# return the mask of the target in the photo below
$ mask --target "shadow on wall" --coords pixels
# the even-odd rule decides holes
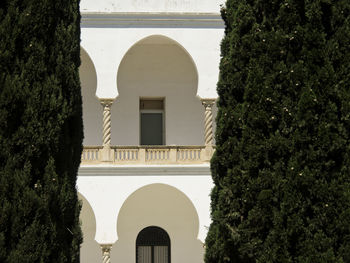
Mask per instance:
[[[171,262],[192,263],[202,263],[204,251],[203,244],[197,239],[199,228],[199,221],[197,213],[191,201],[182,192],[175,188],[164,184],[152,184],[139,189],[129,196],[123,205],[119,213],[117,223],[118,241],[113,245],[111,253],[111,262],[136,263],[136,239],[140,231],[146,227],[151,226],[157,226],[163,229],[169,234],[171,246]]]
[[[96,221],[95,216],[91,207],[88,201],[79,193],[78,194],[79,200],[83,201],[82,202],[82,209],[80,215],[81,226],[83,234],[83,242],[81,246],[80,253],[80,263],[91,263],[102,262],[102,254],[99,244],[95,241],[96,225]]]
[[[96,95],[97,81],[97,77],[95,68],[91,59],[85,50],[81,47],[81,65],[79,69],[79,73],[80,77],[82,93],[83,105],[83,114],[84,134],[84,138],[83,145],[102,145],[102,129],[103,109]]]
[[[168,146],[172,144],[179,145],[204,145],[204,139],[203,125],[204,115],[204,108],[197,96],[198,77],[197,70],[191,57],[178,43],[166,37],[157,35],[148,37],[135,44],[125,55],[119,67],[117,77],[117,84],[119,96],[112,106],[112,144],[121,145],[138,145],[140,136],[139,119],[139,102],[140,98],[165,98],[165,142]]]

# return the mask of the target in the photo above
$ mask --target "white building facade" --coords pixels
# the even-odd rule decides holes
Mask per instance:
[[[80,75],[83,95],[84,147],[77,185],[82,204],[81,220],[84,239],[81,249],[81,262],[146,263],[203,263],[204,242],[210,222],[210,192],[213,186],[210,173],[209,161],[214,149],[216,84],[218,80],[220,53],[220,44],[224,31],[224,25],[220,15],[221,0],[99,0],[82,0],[80,6],[82,15],[81,26],[81,60]]]

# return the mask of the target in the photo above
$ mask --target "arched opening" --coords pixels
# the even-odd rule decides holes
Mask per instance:
[[[122,60],[119,66],[117,76],[117,86],[119,95],[116,101],[112,106],[112,144],[119,145],[137,145],[141,144],[142,102],[150,100],[161,101],[163,105],[160,110],[163,112],[164,117],[158,127],[163,127],[163,131],[159,133],[164,137],[161,144],[170,145],[202,145],[204,140],[203,123],[203,107],[199,99],[196,95],[198,86],[198,76],[196,67],[191,57],[184,48],[175,41],[164,36],[155,35],[146,38],[138,42],[129,49]],[[160,109],[148,108],[153,112]]]
[[[190,199],[182,192],[176,188],[169,185],[156,183],[144,186],[140,188],[130,195],[125,201],[118,214],[117,225],[118,240],[113,246],[111,253],[111,262],[136,263],[135,242],[140,232],[148,226],[156,226],[165,230],[168,234],[171,240],[171,262],[194,263],[202,263],[204,254],[203,243],[197,239],[199,228],[199,220],[197,212]]]
[[[95,68],[93,63],[90,57],[86,51],[82,47],[80,53],[81,61],[81,65],[79,69],[79,73],[80,77],[82,94],[83,110],[84,137],[83,145],[102,145],[102,107],[99,102],[96,96],[97,80],[97,76]]]
[[[81,227],[83,235],[83,242],[80,249],[80,263],[90,263],[99,262],[101,258],[101,252],[100,248],[98,244],[95,240],[96,228],[96,221],[94,213],[91,206],[84,196],[78,193],[78,197],[82,204],[82,208],[80,214]]]
[[[171,251],[170,240],[169,236],[166,231],[159,227],[154,226],[150,226],[145,228],[141,230],[137,237],[136,242],[136,263],[170,263],[170,255]]]

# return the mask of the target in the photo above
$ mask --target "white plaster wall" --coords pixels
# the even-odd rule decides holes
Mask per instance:
[[[83,12],[183,12],[190,13],[195,12],[218,13],[220,9],[220,5],[224,3],[224,0],[126,0],[98,0],[100,1],[92,0],[82,0],[80,4],[80,10]]]
[[[83,104],[83,116],[84,134],[84,138],[83,145],[102,145],[102,107],[99,102],[96,96],[97,80],[96,71],[92,61],[89,56],[85,50],[81,48],[81,65],[79,71],[81,85]]]
[[[221,28],[136,28],[105,27],[101,28],[91,27],[82,27],[81,32],[82,46],[90,56],[95,66],[97,75],[97,88],[96,95],[100,98],[114,98],[118,96],[117,81],[117,74],[118,68],[124,56],[131,47],[143,39],[155,35],[161,35],[169,38],[180,44],[192,58],[197,69],[198,75],[198,84],[197,95],[203,98],[217,98],[216,87],[219,72],[220,44],[224,30]]]
[[[168,185],[162,184],[151,184],[139,189],[130,196],[124,203],[119,213],[117,224],[118,240],[113,246],[111,257],[112,262],[134,263],[136,261],[135,256],[135,244],[137,236],[142,229],[149,226],[157,226],[163,228],[169,235],[171,242],[171,262],[194,263],[199,263],[203,262],[203,243],[197,239],[199,227],[198,216],[194,207],[190,200],[180,191]]]
[[[185,51],[175,43],[163,37],[152,37],[140,42],[128,51],[120,65],[118,73],[118,85],[119,95],[112,107],[112,144],[119,145],[138,145],[140,136],[139,103],[140,97],[161,97],[165,99],[165,142],[169,145],[204,145],[204,108],[196,95],[197,87],[197,74],[196,69],[191,59]]]

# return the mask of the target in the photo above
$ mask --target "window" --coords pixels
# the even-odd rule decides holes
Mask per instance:
[[[159,227],[152,226],[143,229],[137,236],[136,245],[136,263],[170,263],[170,239],[166,231]]]
[[[140,99],[140,145],[164,145],[164,99]]]

